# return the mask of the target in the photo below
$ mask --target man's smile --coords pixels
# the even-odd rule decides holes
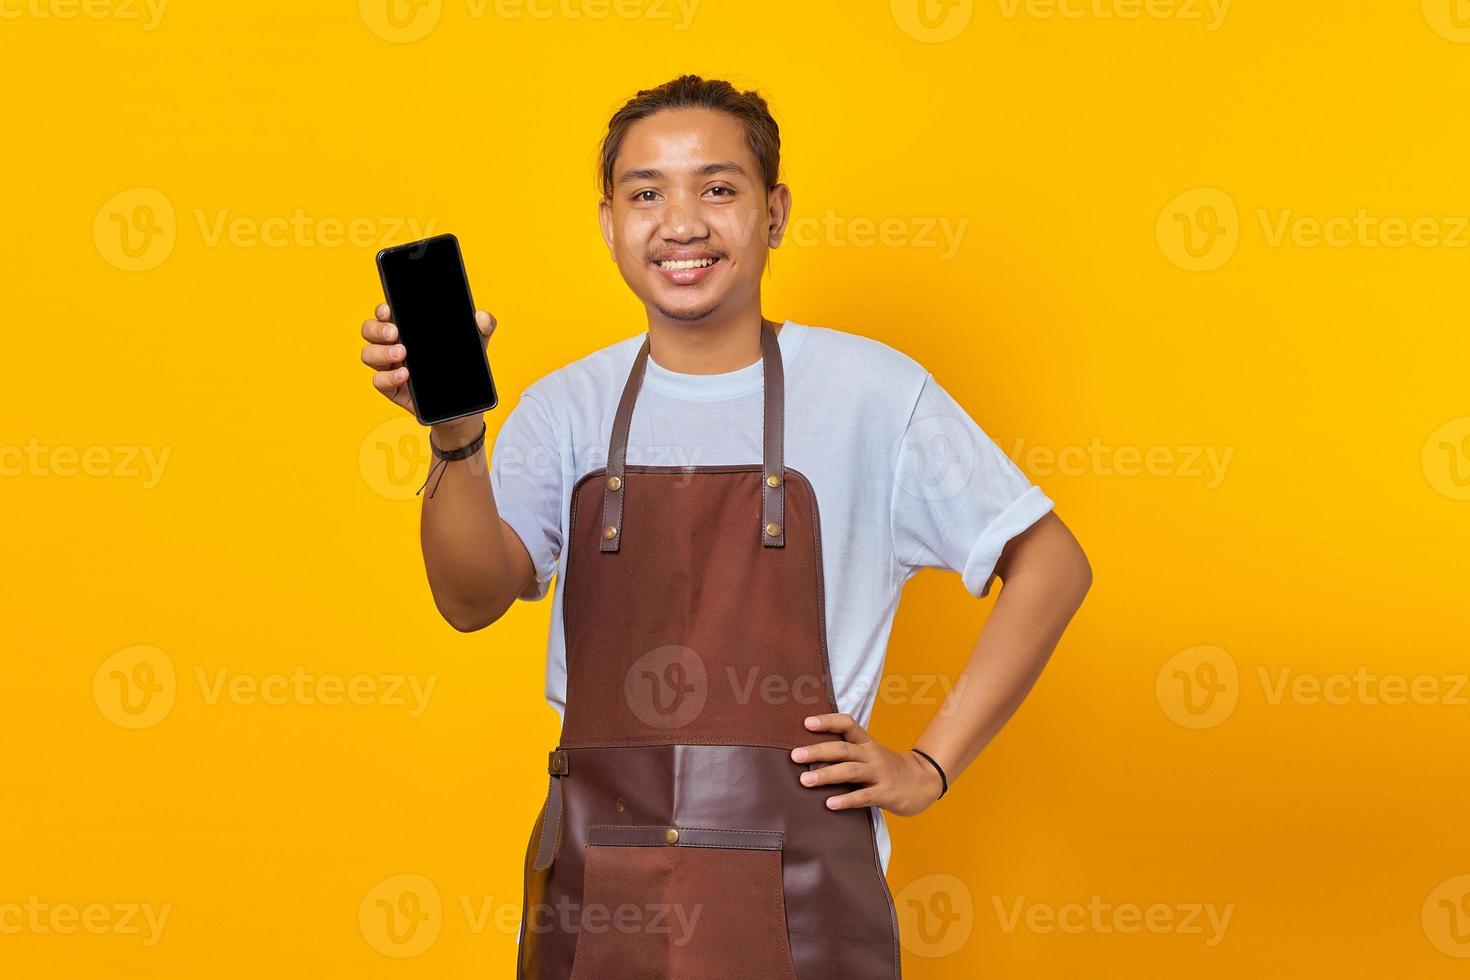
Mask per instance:
[[[722,256],[707,250],[680,250],[667,253],[650,262],[669,283],[676,285],[690,285],[703,281],[722,260]]]

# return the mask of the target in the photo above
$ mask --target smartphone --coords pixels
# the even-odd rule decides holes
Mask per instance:
[[[444,234],[381,250],[377,255],[377,265],[385,297],[406,352],[403,364],[409,371],[408,386],[419,423],[430,425],[493,409],[499,402],[489,367],[484,340],[475,321],[475,309],[456,236]]]

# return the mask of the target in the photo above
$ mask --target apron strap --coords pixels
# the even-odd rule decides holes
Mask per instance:
[[[544,871],[553,863],[562,833],[563,807],[563,797],[561,779],[568,775],[568,762],[565,750],[554,750],[549,754],[548,767],[550,778],[547,797],[543,810],[539,842],[532,868],[537,871]]]
[[[774,322],[763,319],[761,329],[763,377],[763,436],[761,542],[766,547],[784,547],[784,375],[780,349]],[[600,552],[617,552],[623,532],[623,495],[625,484],[627,444],[633,410],[646,368],[651,338],[646,337],[635,358],[617,408],[612,429],[606,471]]]

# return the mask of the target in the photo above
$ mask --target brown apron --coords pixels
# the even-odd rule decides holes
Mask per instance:
[[[585,474],[573,487],[562,598],[568,679],[560,746],[549,755],[550,788],[528,843],[518,977],[540,980],[764,980],[768,978],[895,980],[900,971],[897,924],[867,808],[830,811],[824,800],[853,786],[803,787],[791,748],[838,737],[806,731],[805,716],[837,711],[827,662],[818,503],[807,477],[783,466],[784,384],[775,325],[763,320],[764,436],[762,465],[625,465],[630,420],[650,349],[644,339],[615,412],[607,466]]]

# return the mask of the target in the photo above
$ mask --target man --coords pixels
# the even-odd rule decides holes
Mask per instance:
[[[607,346],[531,384],[503,424],[486,474],[481,418],[434,426],[432,444],[454,457],[422,511],[422,546],[432,592],[443,617],[464,632],[493,624],[517,598],[542,599],[556,575],[546,692],[563,723],[544,806],[529,841],[519,974],[530,977],[897,977],[897,923],[883,875],[890,847],[880,811],[916,815],[942,796],[1024,699],[1091,583],[1088,561],[1042,491],[1028,480],[922,366],[891,347],[850,333],[762,317],[760,276],[787,229],[792,194],[778,179],[780,134],[761,96],[686,75],[636,96],[613,116],[603,143],[599,219],[608,251],[647,311],[648,331]],[[955,569],[978,598],[998,576],[1005,584],[964,672],[916,745],[908,752],[884,746],[866,733],[901,585],[922,566]],[[404,352],[386,309],[362,326],[377,389],[409,410]],[[550,911],[571,905],[590,915],[627,907],[671,909],[670,928],[594,929]],[[496,321],[483,311],[476,315],[488,340]]]

